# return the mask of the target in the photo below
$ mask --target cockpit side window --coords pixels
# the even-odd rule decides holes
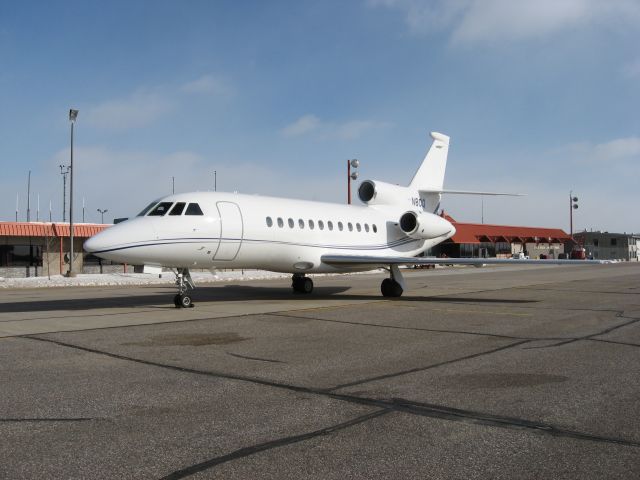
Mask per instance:
[[[158,202],[158,200],[155,200],[152,202],[143,209],[137,216],[143,216],[147,214]]]
[[[203,213],[200,207],[197,203],[190,203],[187,208],[185,214],[186,215],[203,215]]]
[[[187,202],[177,202],[174,206],[169,213],[170,216],[177,216],[181,215],[185,207],[186,203]]]
[[[147,215],[152,216],[164,216],[170,208],[173,203],[174,202],[161,202]]]

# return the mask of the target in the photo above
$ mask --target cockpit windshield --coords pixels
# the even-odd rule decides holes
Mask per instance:
[[[173,203],[174,202],[161,202],[147,215],[152,216],[164,216],[167,212]]]
[[[144,216],[158,203],[159,199],[157,199],[152,202],[140,212],[137,216]]]

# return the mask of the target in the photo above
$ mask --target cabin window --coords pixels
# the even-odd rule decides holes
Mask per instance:
[[[361,227],[360,223],[357,223],[356,226],[357,231],[360,232],[361,232]]]
[[[348,229],[349,231],[353,231],[353,226],[351,222],[348,222]]]
[[[277,220],[278,227],[282,228],[284,225],[283,219],[280,217],[278,217]]]
[[[313,230],[314,228],[314,224],[313,220],[308,220],[309,228]]]
[[[271,217],[266,217],[266,223],[268,227],[272,227],[273,225],[273,221]]]
[[[366,222],[364,225],[365,232],[369,232],[369,226]]]
[[[304,229],[305,225],[304,220],[299,218],[298,223],[300,229]]]
[[[327,224],[329,230],[332,231],[333,229],[333,225],[332,221],[328,221]]]
[[[203,213],[200,207],[197,203],[190,203],[187,208],[185,214],[186,215],[203,215]]]
[[[377,226],[374,224],[373,223],[372,228],[374,233],[377,233]]]
[[[177,216],[181,215],[187,203],[183,202],[177,202],[174,206],[169,213],[170,216]]]
[[[320,230],[323,230],[324,228],[324,223],[321,219],[319,222],[318,220],[318,226]]]
[[[340,220],[338,223],[338,227],[339,231],[343,231],[343,224]]]
[[[137,216],[143,216],[147,214],[158,202],[158,200],[155,200],[152,202],[143,209]]]
[[[294,227],[294,220],[291,218],[288,219],[288,224],[289,228],[293,229]]]
[[[149,216],[164,216],[170,208],[173,203],[171,202],[162,202],[156,206],[149,214]]]

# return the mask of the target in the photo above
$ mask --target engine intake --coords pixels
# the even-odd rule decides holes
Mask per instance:
[[[413,211],[407,211],[400,218],[399,225],[400,229],[409,237],[419,239],[431,239],[440,237],[446,235],[452,236],[455,232],[455,227],[448,221],[440,216],[428,213],[417,213]]]
[[[407,205],[410,201],[411,195],[406,187],[400,186],[378,181],[368,180],[364,180],[360,185],[358,189],[358,198],[364,203],[370,205]]]

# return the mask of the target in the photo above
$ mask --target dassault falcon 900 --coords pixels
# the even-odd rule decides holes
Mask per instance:
[[[415,257],[453,236],[457,230],[451,223],[437,214],[442,193],[490,195],[509,195],[498,193],[443,190],[444,177],[449,145],[449,136],[432,132],[433,143],[408,187],[370,180],[362,181],[357,194],[364,205],[346,205],[230,193],[208,192],[173,194],[152,202],[138,216],[113,226],[88,239],[83,246],[86,251],[102,258],[127,264],[175,268],[178,291],[174,298],[175,307],[192,307],[192,299],[188,291],[194,288],[189,268],[215,269],[219,268],[244,269],[253,268],[277,272],[292,273],[293,291],[307,294],[313,291],[313,281],[305,274],[365,271],[381,267],[389,270],[389,277],[382,281],[381,292],[384,297],[399,297],[407,287],[398,266],[410,264],[458,264],[475,265],[507,263],[584,264],[589,261],[476,258],[443,258]]]

